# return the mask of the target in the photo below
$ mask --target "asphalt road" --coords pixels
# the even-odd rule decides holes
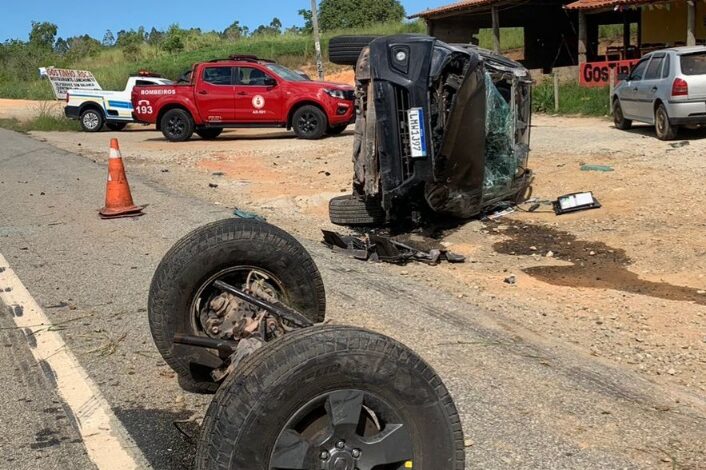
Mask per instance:
[[[462,299],[428,289],[408,276],[393,275],[388,266],[362,263],[332,253],[317,243],[305,242],[322,272],[327,288],[330,320],[367,327],[395,337],[415,349],[436,368],[450,390],[461,413],[466,437],[468,468],[500,469],[513,468],[706,468],[706,400],[684,389],[660,387],[614,364],[602,361],[566,344],[533,334],[497,312],[478,311]],[[105,398],[128,435],[139,461],[159,469],[177,469],[190,465],[199,423],[210,398],[183,393],[153,346],[147,325],[146,300],[150,278],[161,257],[177,239],[199,225],[230,215],[223,208],[185,196],[151,181],[130,178],[137,203],[149,205],[143,218],[100,221],[95,210],[102,205],[106,166],[8,131],[0,130],[0,251],[40,305]],[[0,306],[1,347],[9,353],[0,354],[0,378],[11,385],[4,387],[6,399],[0,406],[0,468],[34,468],[40,458],[51,468],[90,468],[69,415],[29,352],[26,336],[13,329],[7,308]],[[47,429],[58,436],[49,446],[32,446]],[[7,432],[17,422],[23,423],[22,433]],[[50,427],[42,410],[53,408]]]

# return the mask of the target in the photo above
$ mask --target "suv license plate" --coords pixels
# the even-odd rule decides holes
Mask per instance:
[[[408,120],[410,139],[411,156],[414,158],[423,158],[427,157],[427,150],[424,127],[424,112],[423,108],[413,108],[408,111]]]

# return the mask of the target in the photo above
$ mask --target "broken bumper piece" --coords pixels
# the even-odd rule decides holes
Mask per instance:
[[[322,230],[325,244],[335,252],[342,253],[354,258],[365,261],[384,262],[402,265],[414,261],[432,265],[436,265],[443,261],[454,263],[465,263],[465,257],[445,250],[435,249],[426,252],[397,241],[391,238],[369,233],[366,237],[344,236],[332,231]]]

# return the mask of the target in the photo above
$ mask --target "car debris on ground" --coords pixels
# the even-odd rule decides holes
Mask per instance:
[[[382,235],[370,233],[363,237],[345,236],[332,231],[322,230],[324,237],[324,243],[335,252],[346,254],[353,258],[365,261],[382,262],[404,265],[412,261],[420,262],[431,265],[436,265],[444,261],[451,263],[462,263],[466,261],[464,256],[442,249],[432,249],[428,251],[424,251]]]

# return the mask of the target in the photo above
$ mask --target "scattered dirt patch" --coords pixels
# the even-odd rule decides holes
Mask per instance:
[[[516,221],[498,224],[502,233],[511,238],[494,244],[494,249],[500,254],[530,256],[538,253],[546,255],[550,253],[553,258],[571,263],[571,266],[536,266],[523,269],[525,273],[543,282],[558,286],[603,289],[610,289],[675,301],[689,301],[706,306],[706,295],[701,295],[697,289],[674,285],[664,282],[654,282],[641,279],[637,274],[626,268],[633,263],[623,249],[613,248],[601,242],[581,240],[571,233],[546,226],[525,224]]]

